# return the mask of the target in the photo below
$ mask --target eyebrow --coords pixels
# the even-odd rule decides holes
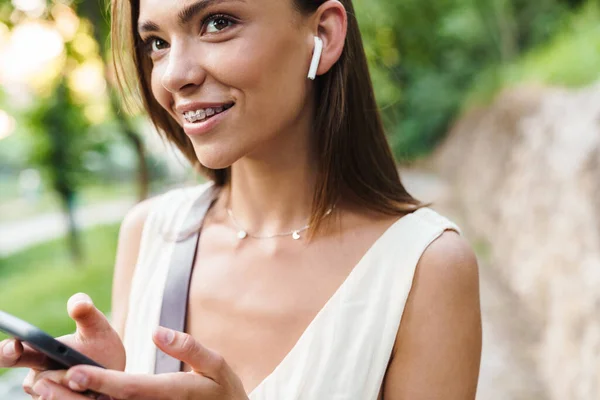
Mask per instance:
[[[221,3],[229,2],[234,1],[241,2],[245,2],[245,0],[201,0],[188,6],[187,6],[179,12],[178,17],[179,24],[183,26],[190,22],[195,16],[211,6]],[[139,24],[138,29],[139,32],[156,32],[160,30],[159,26],[155,23],[150,21],[146,21]]]

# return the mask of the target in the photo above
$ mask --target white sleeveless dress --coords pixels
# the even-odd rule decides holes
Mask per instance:
[[[446,230],[460,231],[456,225],[429,208],[423,208],[398,220],[374,243],[342,284],[308,326],[292,349],[270,375],[263,380],[249,395],[250,400],[374,400],[378,398],[405,306],[412,284],[416,266],[426,248]],[[209,189],[210,184],[194,188],[174,190],[162,195],[149,215],[144,227],[138,261],[133,279],[125,335],[128,372],[152,374],[154,370],[156,349],[151,337],[158,323],[169,262],[173,249],[173,243],[164,232],[176,233],[193,227],[198,223],[193,216],[193,208],[197,199]]]

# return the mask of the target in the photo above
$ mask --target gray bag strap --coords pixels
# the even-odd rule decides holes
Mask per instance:
[[[164,291],[159,325],[164,327],[181,332],[185,331],[191,277],[200,237],[200,228],[176,242],[171,259]],[[156,355],[155,374],[179,372],[182,368],[182,362],[166,354],[157,348]],[[209,188],[198,200],[191,210],[196,216],[198,221],[204,221],[204,218],[215,198],[213,188]]]

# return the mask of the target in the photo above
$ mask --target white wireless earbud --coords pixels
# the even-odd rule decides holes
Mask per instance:
[[[314,41],[315,39],[315,46],[308,76],[308,79],[315,80],[320,61],[323,49],[323,42],[320,38],[315,36]]]

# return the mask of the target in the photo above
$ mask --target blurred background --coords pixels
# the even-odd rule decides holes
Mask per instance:
[[[404,181],[413,193],[456,221],[477,252],[481,268],[481,287],[484,329],[484,347],[478,399],[600,400],[600,133],[600,4],[593,0],[354,0],[364,37],[378,99]],[[66,314],[66,300],[79,290],[90,294],[99,308],[109,312],[111,280],[119,223],[126,211],[138,200],[196,180],[178,153],[160,139],[145,117],[125,110],[114,88],[108,34],[109,17],[103,0],[0,0],[0,308],[26,319],[56,336],[75,329]],[[0,371],[0,399],[20,399],[22,371]]]

